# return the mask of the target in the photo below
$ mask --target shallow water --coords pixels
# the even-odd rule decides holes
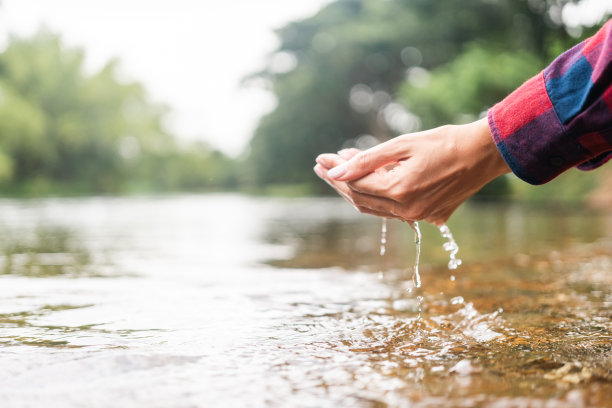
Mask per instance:
[[[386,254],[380,258],[380,220],[357,213],[339,199],[267,199],[228,195],[178,197],[2,200],[0,206],[0,406],[174,407],[211,406],[385,407],[489,406],[494,407],[606,407],[612,394],[612,216],[587,213],[535,210],[519,206],[462,208],[449,222],[464,264],[451,272],[438,229],[421,223],[423,235],[420,262],[422,286],[416,289],[411,277],[415,253],[413,232],[409,225],[389,221]]]

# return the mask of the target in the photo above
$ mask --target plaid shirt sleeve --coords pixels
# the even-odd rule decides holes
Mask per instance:
[[[518,177],[531,184],[544,184],[571,167],[577,166],[580,170],[589,170],[600,166],[612,158],[612,20],[609,20],[594,36],[568,50],[555,59],[550,65],[537,75],[527,81],[502,101],[488,111],[488,121],[495,143],[506,162]]]

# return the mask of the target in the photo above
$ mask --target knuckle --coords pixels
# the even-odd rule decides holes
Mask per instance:
[[[369,168],[371,163],[371,161],[370,154],[366,152],[361,152],[361,153],[356,156],[355,155],[356,165],[360,168]]]
[[[342,151],[341,152],[341,157],[345,156],[343,157],[351,158],[355,156],[361,152],[362,151],[356,148],[349,148]]]
[[[390,198],[395,201],[400,203],[404,203],[408,201],[409,200],[410,192],[406,190],[403,186],[399,185],[394,185],[396,186],[393,186],[388,189],[389,193],[389,198]]]
[[[414,219],[415,220],[420,220],[424,219],[428,216],[428,212],[426,207],[419,203],[413,207],[413,211],[412,211]]]

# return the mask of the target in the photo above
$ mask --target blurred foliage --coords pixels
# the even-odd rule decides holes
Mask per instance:
[[[111,61],[97,73],[89,74],[84,71],[84,54],[82,50],[66,48],[58,36],[43,30],[31,38],[11,38],[7,48],[0,55],[0,190],[6,194],[39,195],[43,194],[108,193],[126,192],[136,188],[140,191],[198,190],[225,187],[232,183],[233,166],[221,154],[203,146],[180,146],[162,125],[167,108],[150,102],[143,87],[139,83],[119,81],[117,61]]]
[[[488,108],[505,97],[509,91],[517,87],[541,68],[541,62],[534,54],[521,50],[510,52],[506,50],[483,46],[477,43],[467,45],[466,50],[450,62],[427,73],[426,86],[416,86],[408,82],[401,85],[398,95],[409,110],[419,116],[424,128],[430,128],[445,123],[465,123],[474,121],[480,116],[485,114]]]
[[[553,201],[573,205],[577,205],[582,203],[598,186],[602,182],[608,179],[610,173],[607,171],[609,166],[604,166],[593,171],[581,171],[577,169],[571,169],[546,184],[534,186],[526,183],[516,177],[512,176],[510,180],[514,194],[518,197],[536,203],[545,203]],[[608,198],[612,192],[608,190]]]
[[[274,111],[262,118],[255,132],[244,160],[233,160],[203,143],[180,142],[163,127],[168,108],[150,101],[144,88],[138,83],[121,79],[118,61],[111,61],[95,74],[85,71],[83,50],[65,47],[58,36],[43,30],[30,38],[10,37],[7,48],[0,53],[0,194],[19,195],[117,193],[167,191],[201,191],[238,188],[259,192],[291,195],[332,191],[311,172],[317,154],[349,146],[366,147],[399,134],[448,123],[461,123],[475,119],[527,78],[536,73],[561,52],[598,28],[565,28],[561,22],[561,10],[570,0],[335,0],[312,17],[287,24],[277,32],[280,46],[270,57],[266,68],[245,79],[245,83],[264,83],[275,94],[278,103]],[[559,197],[582,196],[597,186],[596,178],[586,184],[568,175],[539,191],[559,192]],[[480,195],[496,197],[509,194],[510,186],[518,196],[538,198],[538,194],[505,176],[484,188]]]
[[[246,79],[266,83],[277,99],[277,109],[262,118],[251,142],[242,180],[255,185],[291,183],[312,184],[321,192],[330,192],[329,188],[315,177],[311,169],[318,154],[360,144],[363,135],[371,135],[381,142],[399,134],[449,123],[461,123],[476,119],[491,106],[545,66],[559,53],[593,32],[598,28],[567,28],[562,24],[561,11],[570,0],[335,0],[311,18],[288,24],[277,32],[280,42],[278,49],[270,57],[267,68]],[[483,189],[482,194],[490,196],[508,195],[512,177],[503,177]]]

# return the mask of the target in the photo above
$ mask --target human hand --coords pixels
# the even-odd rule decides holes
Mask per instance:
[[[466,125],[449,125],[422,132],[399,136],[365,151],[351,149],[335,154],[321,154],[316,159],[315,172],[361,212],[388,218],[395,218],[405,221],[425,220],[436,225],[443,225],[457,207],[491,180],[510,171],[493,142],[486,118]]]

